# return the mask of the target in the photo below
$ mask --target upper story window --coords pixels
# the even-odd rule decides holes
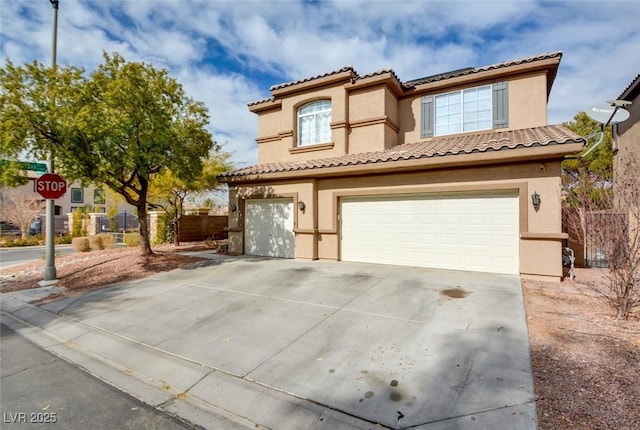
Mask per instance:
[[[83,203],[84,200],[83,195],[83,189],[81,188],[71,188],[71,203]]]
[[[99,205],[101,204],[105,204],[105,197],[104,190],[101,188],[97,188],[95,189],[94,190],[94,204]]]
[[[422,100],[421,125],[421,137],[427,137],[495,128],[508,127],[508,103],[507,82],[496,83],[496,84],[477,87],[431,96],[425,96]]]
[[[319,100],[301,106],[298,110],[298,146],[310,145],[322,143],[326,143],[331,141],[331,100]]]

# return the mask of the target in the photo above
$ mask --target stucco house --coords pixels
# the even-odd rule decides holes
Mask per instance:
[[[119,224],[124,226],[125,222],[129,226],[137,227],[137,222],[135,218],[135,208],[121,199],[114,197],[113,193],[108,193],[105,187],[88,184],[84,185],[76,182],[68,184],[66,193],[54,201],[55,228],[56,234],[70,234],[72,226],[69,220],[72,213],[77,209],[82,209],[87,206],[98,216],[105,216],[109,208],[114,205],[118,213]],[[35,186],[35,179],[46,171],[42,170],[36,172],[30,171],[25,172],[29,180],[26,184],[10,189],[0,189],[0,203],[4,193],[14,193],[36,201],[41,202],[42,212],[34,221],[32,225],[35,233],[45,232],[46,226],[45,201],[37,192]],[[47,168],[42,163],[32,163],[40,166]]]
[[[614,149],[614,175],[617,173],[618,169],[624,166],[632,153],[640,162],[640,73],[635,78],[620,95],[617,99],[631,102],[632,103],[624,108],[630,113],[629,119],[614,126],[614,134],[615,138]]]
[[[250,103],[249,110],[258,115],[258,164],[227,173],[218,179],[229,186],[229,251],[233,253],[279,257],[377,263],[513,274],[556,281],[562,277],[562,240],[560,178],[562,157],[582,151],[585,142],[581,137],[560,126],[547,125],[547,101],[563,54],[554,52],[477,68],[472,67],[404,82],[390,68],[361,76],[351,67],[271,87],[271,98]]]

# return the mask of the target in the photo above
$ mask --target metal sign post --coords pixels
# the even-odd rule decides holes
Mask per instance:
[[[53,281],[57,280],[55,262],[55,250],[54,246],[55,236],[55,200],[51,199],[46,199],[46,223],[45,246],[46,244],[44,281]],[[50,0],[53,8],[53,21],[52,44],[52,68],[55,74],[57,58],[57,27],[59,0]],[[50,151],[47,162],[48,166],[48,173],[54,174],[54,160],[53,153]]]

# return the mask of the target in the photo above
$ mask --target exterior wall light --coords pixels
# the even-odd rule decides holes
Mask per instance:
[[[306,203],[305,205],[304,201],[299,201],[297,205],[299,210],[302,211],[304,211],[306,207]]]
[[[237,210],[237,205],[235,203],[231,203],[229,207],[231,211],[232,212],[236,212]]]
[[[537,192],[533,191],[535,192],[531,195],[532,200],[532,204],[536,212],[539,210],[541,202],[540,196]]]

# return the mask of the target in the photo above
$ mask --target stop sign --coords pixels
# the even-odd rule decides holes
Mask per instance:
[[[67,185],[65,180],[60,175],[48,173],[38,177],[35,181],[35,187],[37,192],[45,199],[57,199],[66,193]]]

